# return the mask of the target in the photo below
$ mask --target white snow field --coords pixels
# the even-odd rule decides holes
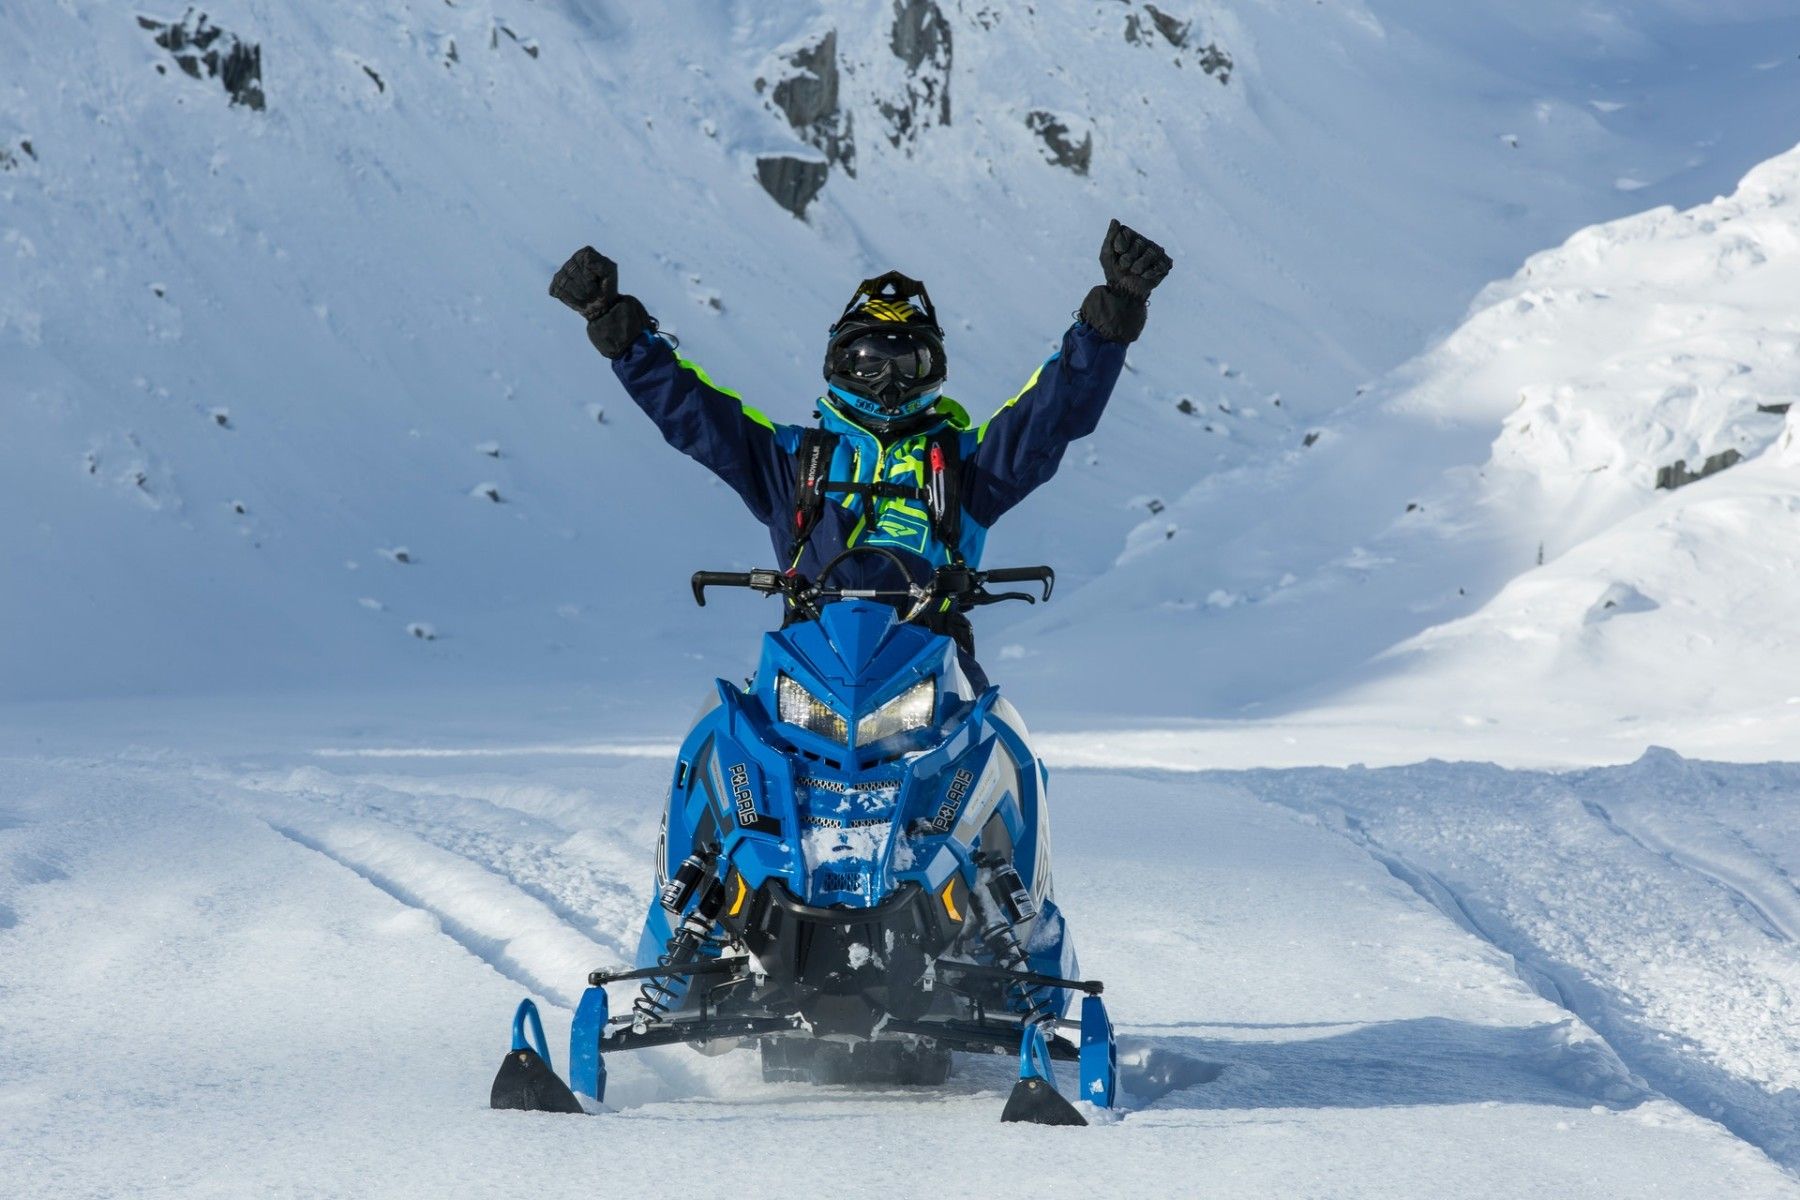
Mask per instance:
[[[1059,900],[1072,912],[1085,974],[1106,979],[1131,1093],[1117,1117],[1080,1130],[1001,1126],[1011,1059],[962,1056],[947,1088],[870,1090],[762,1084],[753,1051],[707,1059],[682,1049],[613,1062],[609,1112],[588,1118],[489,1112],[485,1095],[519,994],[540,997],[560,1062],[571,1001],[588,969],[624,958],[646,901],[663,761],[602,755],[362,756],[344,748],[215,760],[174,750],[100,759],[13,755],[0,760],[0,1129],[8,1197],[474,1196],[681,1191],[696,1195],[1205,1195],[1257,1197],[1767,1197],[1800,1195],[1790,1169],[1800,1161],[1800,1042],[1787,1015],[1800,983],[1793,808],[1800,768],[1702,765],[1658,753],[1633,766],[1567,778],[1443,763],[1391,770],[1180,774],[1056,771]]]

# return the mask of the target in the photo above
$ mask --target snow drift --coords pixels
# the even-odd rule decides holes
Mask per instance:
[[[1099,627],[1067,669],[1073,675],[1162,643],[1190,648],[1195,702],[1220,714],[1257,715],[1306,707],[1410,730],[1489,729],[1517,749],[1539,739],[1538,758],[1634,755],[1648,743],[1671,740],[1741,756],[1780,754],[1800,727],[1800,638],[1786,614],[1800,554],[1800,480],[1793,461],[1800,343],[1800,150],[1755,168],[1733,194],[1685,211],[1663,208],[1585,230],[1482,293],[1466,323],[1319,429],[1315,443],[1268,467],[1209,478],[1137,533],[1115,570],[1076,598],[1077,613],[1043,617],[1029,630],[1038,646],[1106,608],[1136,609],[1134,620]],[[1163,540],[1165,519],[1193,533]]]

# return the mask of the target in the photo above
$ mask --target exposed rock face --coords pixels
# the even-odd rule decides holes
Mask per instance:
[[[784,208],[803,219],[807,207],[823,188],[829,173],[829,163],[784,155],[758,157],[757,162],[758,183]]]
[[[834,165],[853,178],[857,172],[853,116],[841,101],[837,33],[832,29],[780,59],[783,70],[771,86],[769,79],[757,78],[755,88],[772,110],[781,114],[800,139],[824,155],[823,161],[789,155],[763,156],[757,160],[758,180],[771,197],[793,214],[804,219],[806,208],[823,187]]]
[[[1087,175],[1092,160],[1093,140],[1091,131],[1086,132],[1079,142],[1075,141],[1069,125],[1065,120],[1047,111],[1035,110],[1027,115],[1025,125],[1043,141],[1045,158],[1054,165],[1063,167],[1078,175]]]
[[[890,37],[890,48],[906,67],[906,89],[898,96],[876,101],[887,126],[887,137],[892,145],[909,149],[924,128],[952,123],[949,85],[952,60],[952,38],[950,24],[934,0],[894,0],[894,20]]]
[[[246,42],[210,23],[206,15],[190,8],[178,22],[163,22],[142,16],[138,17],[139,26],[150,32],[157,44],[169,52],[184,72],[196,79],[217,78],[228,94],[232,105],[244,105],[259,112],[266,106],[261,84],[260,45]]]
[[[838,30],[824,32],[779,59],[780,69],[755,81],[755,89],[805,144],[818,151],[823,160],[800,155],[763,155],[756,160],[759,182],[782,207],[803,218],[808,204],[818,195],[834,167],[855,178],[857,163],[853,108],[843,93],[843,80],[857,70],[840,55]],[[870,97],[865,89],[860,98],[865,105],[872,101],[889,143],[909,155],[923,129],[950,123],[949,77],[952,55],[952,25],[935,0],[893,0],[893,17],[886,48],[901,65],[901,86]],[[892,71],[877,69],[873,76],[886,80]],[[1078,154],[1080,148],[1070,144],[1069,154]]]
[[[1140,11],[1135,7],[1127,13],[1124,37],[1130,44],[1154,47],[1162,43],[1177,50],[1176,65],[1191,63],[1223,85],[1228,83],[1234,63],[1229,53],[1212,41],[1201,44],[1193,28],[1193,21],[1181,19],[1159,9],[1153,4],[1143,3]]]
[[[1685,459],[1658,469],[1655,482],[1656,489],[1674,490],[1728,468],[1742,460],[1742,453],[1733,448],[1707,457],[1697,471],[1690,470]]]
[[[852,114],[841,106],[836,31],[832,30],[782,60],[792,72],[775,81],[767,99],[785,118],[800,138],[823,153],[828,164],[842,167],[848,176],[855,177],[855,150]],[[766,80],[758,79],[755,86],[760,94],[769,86]]]
[[[1206,74],[1216,77],[1221,85],[1227,84],[1234,64],[1229,54],[1212,41],[1198,49],[1196,63]]]
[[[14,171],[23,168],[27,162],[36,162],[36,153],[30,139],[18,139],[16,152],[12,146],[0,145],[0,171]]]
[[[538,59],[541,49],[535,38],[523,38],[503,22],[495,21],[490,30],[489,49],[498,49],[500,36],[505,35],[532,59]]]

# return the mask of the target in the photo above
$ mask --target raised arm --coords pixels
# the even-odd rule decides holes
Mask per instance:
[[[613,363],[614,372],[638,406],[650,417],[669,444],[708,468],[734,489],[757,519],[772,524],[792,491],[793,448],[765,415],[743,403],[738,394],[715,384],[699,366],[676,355],[668,340],[656,333],[656,323],[634,296],[617,293],[615,264],[586,246],[570,258],[551,283],[551,294],[587,318],[590,342]]]
[[[1023,388],[975,432],[976,445],[969,457],[965,502],[972,517],[987,526],[1054,475],[1070,442],[1093,433],[1122,369],[1127,345],[1140,335],[1146,322],[1148,296],[1169,272],[1173,263],[1159,245],[1113,220],[1099,255],[1106,282],[1093,288],[1084,299],[1077,322],[1065,333],[1060,349],[1038,368]]]

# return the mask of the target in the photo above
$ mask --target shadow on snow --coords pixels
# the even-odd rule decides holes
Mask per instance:
[[[1578,1033],[1573,1022],[1520,1027],[1488,1026],[1440,1018],[1422,1018],[1337,1027],[1343,1032],[1293,1038],[1291,1025],[1266,1027],[1272,1038],[1176,1036],[1125,1036],[1120,1039],[1120,1082],[1133,1107],[1212,1109],[1374,1107],[1496,1102],[1577,1107],[1631,1107],[1647,1097],[1648,1092],[1603,1043]],[[1241,1030],[1245,1026],[1195,1026]]]

